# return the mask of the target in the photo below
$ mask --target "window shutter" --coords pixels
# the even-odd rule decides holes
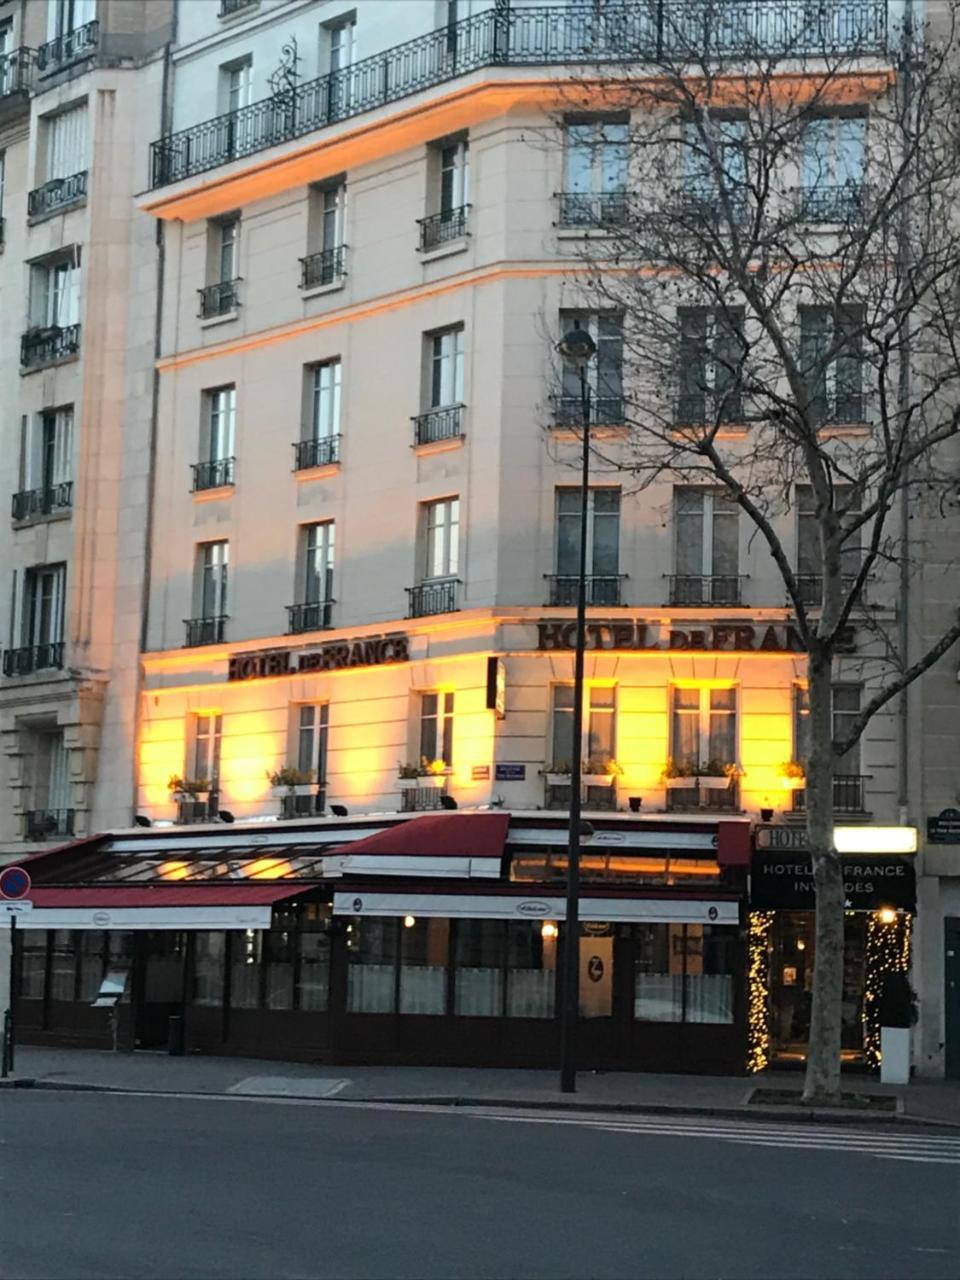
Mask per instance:
[[[69,177],[86,169],[86,103],[57,114],[49,118],[47,136],[47,181]]]

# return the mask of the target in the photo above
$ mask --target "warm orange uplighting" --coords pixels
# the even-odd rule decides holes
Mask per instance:
[[[284,878],[293,874],[293,867],[286,859],[264,857],[253,861],[244,868],[244,874],[247,878],[259,880],[271,880]]]
[[[158,869],[160,877],[166,880],[178,881],[188,878],[190,873],[190,864],[183,861],[168,861],[161,864]]]

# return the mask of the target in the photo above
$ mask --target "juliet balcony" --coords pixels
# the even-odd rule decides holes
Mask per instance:
[[[577,4],[497,6],[454,22],[310,81],[283,87],[271,96],[162,137],[151,145],[151,187],[156,189],[356,117],[486,67],[655,64],[666,56],[691,55],[720,61],[761,56],[790,58],[882,55],[887,52],[887,0],[715,0],[644,0],[596,5],[585,1]]]
[[[89,57],[96,51],[99,41],[99,22],[92,21],[65,33],[39,46],[36,52],[36,64],[40,74],[50,74],[64,67]]]
[[[36,489],[20,491],[12,495],[11,518],[16,523],[38,520],[67,513],[72,509],[73,484],[70,480]]]
[[[67,177],[54,179],[28,193],[28,217],[37,218],[68,209],[82,202],[87,196],[87,170]]]
[[[3,654],[2,667],[3,675],[9,677],[30,675],[40,671],[62,669],[64,664],[64,643],[59,640],[40,644],[5,650]]]
[[[78,356],[80,347],[80,324],[73,324],[65,326],[51,326],[32,328],[21,336],[20,367],[25,370],[34,370]]]

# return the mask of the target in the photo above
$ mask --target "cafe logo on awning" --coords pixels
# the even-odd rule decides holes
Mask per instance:
[[[629,620],[586,623],[586,647],[591,650],[644,651],[676,650],[722,652],[767,652],[804,653],[805,649],[798,630],[791,623],[758,625],[726,621],[703,625],[677,627]],[[538,623],[538,649],[542,651],[573,650],[576,644],[576,624],[566,620],[543,620]],[[837,653],[853,653],[856,648],[856,634],[854,626],[845,626],[838,632]]]
[[[287,648],[235,654],[229,659],[227,681],[239,681],[296,674],[399,663],[409,661],[409,637],[403,633],[391,633],[384,635],[326,644],[316,649],[298,650]]]

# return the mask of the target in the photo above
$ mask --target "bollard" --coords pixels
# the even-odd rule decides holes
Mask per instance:
[[[0,1078],[6,1079],[13,1068],[13,1023],[11,1009],[6,1009],[3,1018],[2,1045],[2,1067],[0,1067]]]
[[[184,1019],[182,1015],[170,1015],[168,1019],[168,1052],[170,1056],[183,1056],[185,1052]]]

